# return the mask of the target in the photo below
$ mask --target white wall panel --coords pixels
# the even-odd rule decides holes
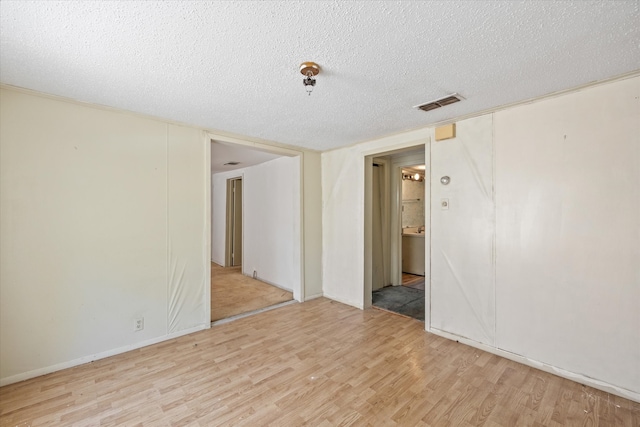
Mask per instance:
[[[169,334],[167,256],[169,196],[175,213],[175,203],[184,203],[171,226],[175,241],[183,239],[173,254],[191,267],[178,288],[188,294],[202,289],[202,267],[201,225],[182,224],[182,220],[197,221],[203,219],[188,213],[204,211],[203,177],[204,164],[200,155],[202,139],[189,134],[168,151],[168,125],[162,122],[3,89],[0,100],[1,247],[0,296],[0,383],[11,382],[136,346],[142,343],[161,340]],[[181,311],[173,316],[173,332],[190,326],[207,327],[209,319],[188,314],[184,322]],[[145,318],[144,331],[133,332],[134,318]],[[197,251],[184,250],[193,241],[198,241]],[[191,176],[177,176],[192,168]],[[184,191],[189,195],[179,199],[175,196]]]
[[[170,333],[194,327],[211,318],[206,301],[207,289],[210,285],[210,267],[207,252],[209,241],[206,224],[208,220],[205,216],[206,211],[203,198],[208,190],[206,185],[210,175],[205,160],[207,158],[205,138],[202,131],[192,128],[173,125],[168,125],[167,142],[167,160],[168,186],[167,190],[168,266],[168,329]]]
[[[243,273],[251,276],[255,270],[259,279],[298,293],[300,286],[300,172],[298,157],[283,157],[246,169],[243,184],[244,197],[243,253]]]
[[[495,118],[497,222],[497,347],[640,393],[640,166],[640,78],[636,77],[496,113]]]
[[[493,161],[492,116],[488,115],[458,122],[456,138],[431,143],[431,327],[488,344],[493,344],[495,328],[494,285],[495,278],[493,249],[495,226],[493,191]],[[441,176],[449,176],[451,180],[447,186],[440,183]],[[448,209],[442,209],[442,199],[448,199]]]
[[[306,151],[303,155],[303,200],[304,252],[304,299],[322,296],[322,228],[322,204],[321,157],[320,153]]]
[[[353,147],[323,153],[322,158],[323,226],[323,292],[325,296],[360,308],[364,307],[364,157]]]

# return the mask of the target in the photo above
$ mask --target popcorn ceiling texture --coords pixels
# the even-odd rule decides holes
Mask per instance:
[[[190,1],[142,2],[120,1],[3,1],[0,10],[0,78],[3,83],[195,125],[322,151],[426,125],[431,123],[543,95],[640,69],[640,14],[638,1],[422,2],[260,2],[240,1],[218,2]],[[307,97],[298,68],[302,61],[316,61],[322,68],[314,93]],[[459,91],[467,100],[427,114],[410,107]]]

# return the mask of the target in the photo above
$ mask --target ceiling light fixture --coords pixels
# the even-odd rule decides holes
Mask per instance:
[[[407,173],[407,171],[403,171],[402,178],[402,180],[406,180],[418,182],[422,182],[424,180],[424,176],[421,174],[417,173],[413,174],[411,173]]]
[[[319,74],[320,68],[316,63],[312,62],[303,62],[300,66],[300,73],[304,76],[303,83],[308,94],[310,96],[316,83],[315,76]]]

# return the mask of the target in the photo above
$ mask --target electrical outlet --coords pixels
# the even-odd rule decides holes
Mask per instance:
[[[142,331],[144,328],[144,317],[140,318],[138,318],[134,320],[134,331]]]

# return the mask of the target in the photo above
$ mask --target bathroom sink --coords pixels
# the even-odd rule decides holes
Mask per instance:
[[[406,227],[402,229],[402,235],[410,235],[414,236],[419,235],[424,236],[425,232],[425,226],[418,226],[414,227]]]
[[[411,229],[407,230],[403,230],[402,235],[406,235],[413,236],[419,235],[421,236],[425,234],[424,230],[422,230],[418,231],[414,229]]]

